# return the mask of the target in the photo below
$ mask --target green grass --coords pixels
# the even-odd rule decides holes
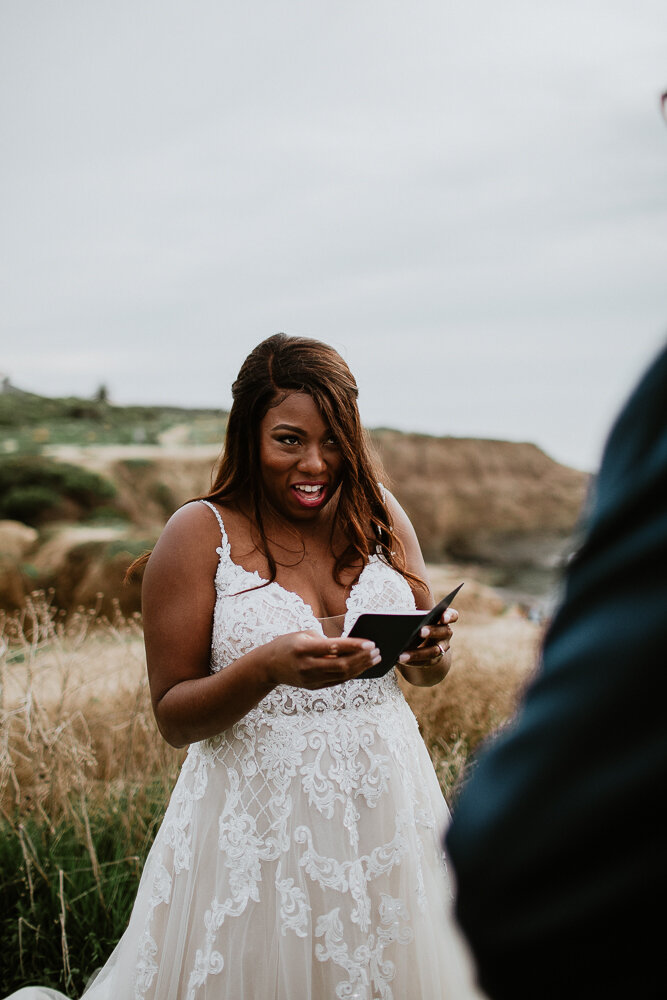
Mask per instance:
[[[44,818],[4,819],[0,821],[0,895],[3,902],[0,920],[0,991],[2,995],[30,984],[49,986],[78,997],[92,973],[105,962],[127,925],[144,862],[164,812],[168,792],[160,782],[145,788],[122,789],[92,807],[83,800],[73,805],[71,813],[53,826]]]
[[[176,426],[183,427],[183,444],[210,444],[222,442],[227,415],[223,410],[191,409],[169,406],[117,406],[103,400],[73,397],[51,398],[25,392],[0,393],[0,454],[40,454],[45,447],[56,445],[106,445],[159,444],[161,434]]]

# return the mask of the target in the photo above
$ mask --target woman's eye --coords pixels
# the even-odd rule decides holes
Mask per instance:
[[[330,437],[325,440],[325,444],[334,447],[338,447],[338,440],[333,436]]]
[[[299,439],[294,435],[285,435],[278,439],[280,442],[285,444],[290,445],[298,444]]]

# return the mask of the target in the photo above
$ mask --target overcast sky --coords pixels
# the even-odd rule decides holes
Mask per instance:
[[[21,387],[49,395],[90,394],[104,381],[114,401],[228,407],[229,387],[245,355],[260,340],[278,330],[325,339],[341,350],[357,376],[364,422],[432,433],[533,440],[555,458],[583,468],[595,468],[608,424],[634,381],[667,336],[667,126],[659,115],[658,96],[667,86],[667,3],[663,0],[423,0],[182,0],[0,0],[0,274],[1,370]]]

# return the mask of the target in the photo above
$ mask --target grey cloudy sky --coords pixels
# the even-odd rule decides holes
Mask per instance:
[[[47,394],[92,394],[103,380],[117,402],[168,402],[185,405],[228,406],[230,383],[251,346],[277,330],[322,338],[340,349],[357,375],[365,423],[447,434],[533,440],[556,458],[586,468],[595,468],[605,431],[622,399],[667,334],[667,129],[658,112],[658,94],[667,87],[667,4],[662,0],[457,0],[238,0],[61,0],[0,0],[1,369],[18,385]]]

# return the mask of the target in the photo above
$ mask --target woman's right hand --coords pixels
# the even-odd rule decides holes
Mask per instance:
[[[367,640],[343,637],[333,639],[324,637],[314,630],[305,630],[280,636],[266,644],[263,649],[267,657],[267,680],[273,685],[283,684],[311,689],[317,689],[336,685],[355,677],[380,661],[380,653],[375,644]]]

